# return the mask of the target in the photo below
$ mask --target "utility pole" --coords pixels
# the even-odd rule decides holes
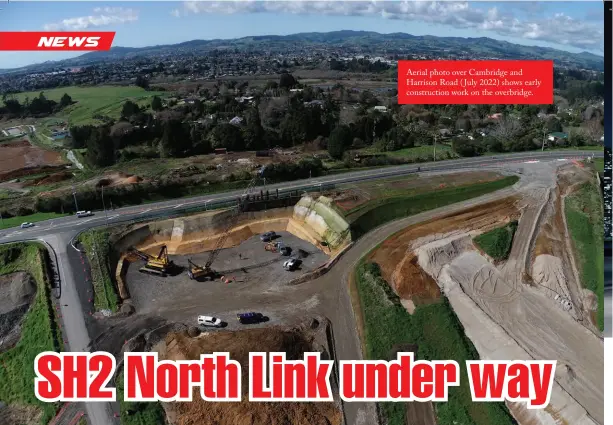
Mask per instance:
[[[76,196],[76,190],[73,184],[73,196],[75,204],[76,212],[80,211],[79,210]]]
[[[435,163],[436,160],[436,141],[437,137],[435,133],[434,135],[434,148],[433,159]]]
[[[3,224],[3,220],[2,215],[0,210],[0,225],[1,227],[5,226]]]
[[[545,143],[546,127],[543,128],[543,133],[542,148],[542,152],[544,151]]]
[[[105,206],[104,197],[104,186],[101,186],[101,193],[103,208],[107,222],[104,224],[108,226],[108,214]]]

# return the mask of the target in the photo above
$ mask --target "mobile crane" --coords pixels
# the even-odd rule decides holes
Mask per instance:
[[[142,273],[155,274],[164,277],[166,277],[171,268],[175,265],[169,259],[166,245],[162,245],[159,253],[156,257],[132,247],[129,250],[130,253],[135,255],[146,262],[146,264],[138,270]]]
[[[195,264],[190,260],[189,261],[190,268],[188,270],[188,276],[192,279],[204,277],[208,280],[213,280],[219,276],[219,274],[211,268],[212,265],[220,251],[223,247],[228,237],[231,230],[236,224],[240,215],[244,207],[245,199],[249,194],[261,176],[263,171],[263,167],[258,174],[251,180],[238,200],[236,206],[227,220],[223,231],[218,239],[206,262],[202,267]]]

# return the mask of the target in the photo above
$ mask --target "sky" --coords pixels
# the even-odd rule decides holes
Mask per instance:
[[[158,1],[123,2],[53,1],[46,0],[35,2],[13,0],[0,6],[0,31],[85,30],[117,31],[113,46],[137,47],[176,43],[195,39],[234,38],[256,35],[283,35],[304,32],[323,32],[339,30],[365,30],[383,33],[402,32],[410,34],[463,37],[488,37],[520,44],[551,47],[572,52],[588,51],[602,56],[604,45],[603,10],[602,1],[548,2],[527,2],[389,1],[308,1],[297,0],[277,1]],[[0,52],[0,69],[13,68],[41,62],[77,56],[75,52]]]

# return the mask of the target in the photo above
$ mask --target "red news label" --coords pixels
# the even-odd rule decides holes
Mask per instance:
[[[53,32],[0,32],[0,51],[81,51],[110,50],[116,32],[71,32],[55,31]]]
[[[241,364],[229,358],[229,353],[202,354],[199,360],[159,361],[157,353],[135,353],[124,353],[124,401],[143,402],[192,401],[195,388],[199,388],[200,397],[205,401],[216,402],[240,401],[242,397]],[[389,401],[393,402],[424,401],[446,402],[448,398],[449,387],[461,385],[459,364],[453,360],[439,361],[414,360],[413,353],[398,353],[397,359],[392,361],[339,361],[339,396],[346,402]],[[330,378],[335,363],[331,360],[322,360],[319,353],[305,353],[302,360],[287,360],[284,353],[253,352],[249,357],[249,402],[327,402],[334,400]],[[35,363],[35,396],[43,402],[72,401],[115,401],[116,389],[106,387],[115,373],[116,365],[114,357],[108,353],[64,353],[44,352],[37,356]],[[525,402],[529,409],[545,408],[549,404],[555,372],[556,361],[466,361],[472,399],[476,402],[496,402],[500,401]]]
[[[398,104],[553,104],[553,61],[547,60],[522,61],[518,60],[488,60],[484,61],[398,61]]]

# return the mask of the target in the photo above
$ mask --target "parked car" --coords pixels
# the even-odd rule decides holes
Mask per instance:
[[[290,271],[294,270],[300,265],[301,261],[301,260],[294,258],[290,258],[283,263],[283,266],[285,270]]]
[[[77,217],[80,218],[91,216],[94,214],[90,211],[78,211],[76,214]]]
[[[206,316],[200,315],[202,316],[198,316],[198,325],[212,327],[218,327],[222,326],[223,322],[218,318],[211,316]]]
[[[262,242],[268,242],[272,240],[276,237],[276,233],[274,231],[270,231],[261,235],[260,238]]]
[[[237,320],[242,324],[255,324],[266,321],[267,319],[263,314],[254,312],[249,312],[245,313],[241,313],[237,314]]]
[[[26,222],[22,223],[20,227],[23,229],[33,227],[34,225],[33,223],[29,222]]]
[[[279,247],[279,252],[284,256],[288,256],[290,255],[292,251],[291,247],[283,245]]]

